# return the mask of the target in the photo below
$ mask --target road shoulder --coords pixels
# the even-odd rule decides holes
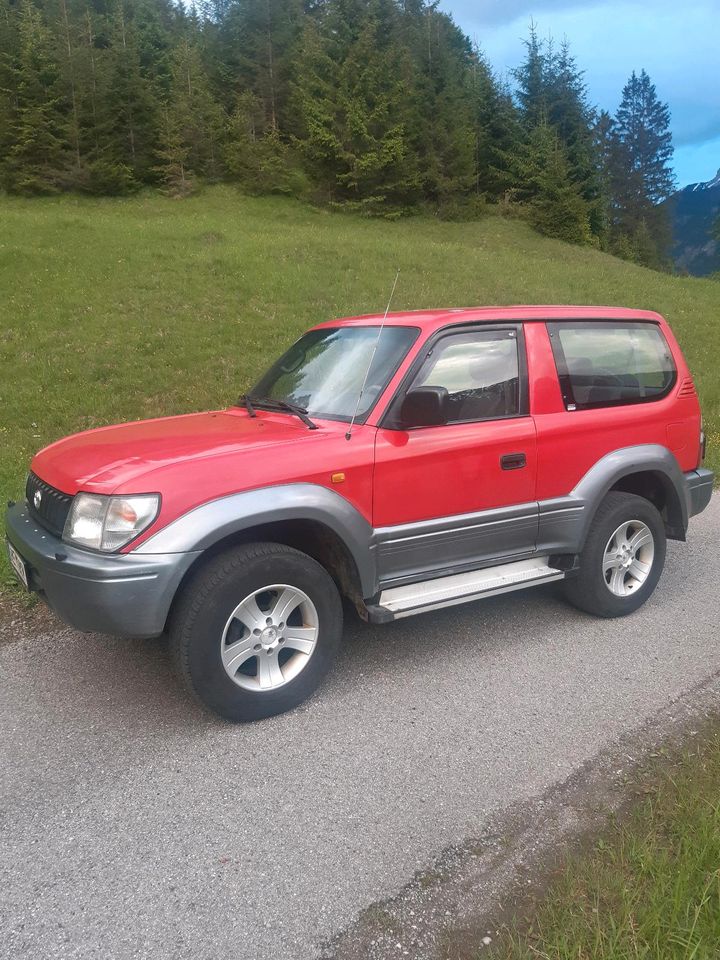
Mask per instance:
[[[397,896],[370,905],[351,927],[323,946],[322,960],[379,960],[407,956],[417,960],[475,959],[484,939],[491,944],[501,924],[527,912],[569,853],[603,833],[611,817],[621,816],[646,790],[644,772],[662,751],[676,749],[695,737],[709,719],[720,715],[720,672],[692,688],[648,720],[642,727],[616,741],[566,779],[540,796],[509,808],[490,820],[482,834],[444,851],[431,867],[416,874]]]

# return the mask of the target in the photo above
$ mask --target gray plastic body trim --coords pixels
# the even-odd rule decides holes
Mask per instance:
[[[137,548],[136,554],[163,554],[202,551],[228,536],[259,525],[287,520],[309,520],[322,524],[332,530],[344,543],[356,564],[364,596],[371,597],[378,589],[371,526],[350,502],[338,494],[320,485],[308,483],[298,483],[268,487],[235,494],[208,502],[188,512],[163,528]]]
[[[200,553],[142,554],[137,553],[104,555],[67,544],[34,522],[25,504],[17,504],[6,513],[6,535],[30,569],[30,586],[42,594],[49,605],[65,622],[80,630],[129,637],[151,637],[163,632],[172,601],[183,576]]]
[[[419,522],[381,528],[375,531],[379,577],[383,585],[408,578],[415,579],[426,574],[437,576],[439,571],[455,572],[462,568],[473,568],[489,561],[533,553],[538,531],[538,504],[533,502],[486,510],[470,514],[447,516]]]
[[[652,472],[658,475],[664,487],[668,502],[666,525],[669,535],[677,539],[684,539],[689,517],[689,494],[685,476],[673,454],[662,445],[648,444],[618,449],[601,458],[583,477],[568,496],[540,502],[539,533],[537,549],[542,553],[578,553],[582,548],[595,512],[603,499],[614,485],[624,478],[639,472]]]

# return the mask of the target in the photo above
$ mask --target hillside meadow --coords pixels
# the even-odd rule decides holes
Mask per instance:
[[[659,310],[671,321],[693,370],[703,403],[710,442],[709,465],[720,468],[720,282],[661,275],[595,251],[541,238],[521,222],[492,215],[474,223],[449,223],[418,217],[390,223],[320,210],[285,199],[243,197],[229,187],[217,187],[180,202],[150,193],[119,201],[75,198],[23,199],[0,198],[0,442],[0,499],[20,498],[29,459],[37,449],[68,433],[118,421],[223,406],[249,387],[263,367],[310,324],[335,316],[384,310],[396,269],[401,269],[393,309],[521,303],[617,304]],[[12,581],[3,554],[0,581],[7,587]]]

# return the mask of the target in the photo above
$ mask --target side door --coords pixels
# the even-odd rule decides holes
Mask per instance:
[[[436,335],[424,346],[381,421],[376,437],[373,491],[373,513],[380,580],[384,585],[446,574],[528,555],[535,550],[539,517],[535,495],[536,467],[536,433],[529,411],[527,366],[522,324],[452,327]],[[407,393],[421,386],[447,389],[447,421],[434,426],[415,426],[402,420],[402,404]]]

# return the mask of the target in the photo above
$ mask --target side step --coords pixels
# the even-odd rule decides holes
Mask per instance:
[[[550,566],[547,557],[524,560],[393,588],[382,591],[377,606],[370,608],[370,619],[374,622],[391,620],[516,590],[561,579],[565,576],[565,572]]]

